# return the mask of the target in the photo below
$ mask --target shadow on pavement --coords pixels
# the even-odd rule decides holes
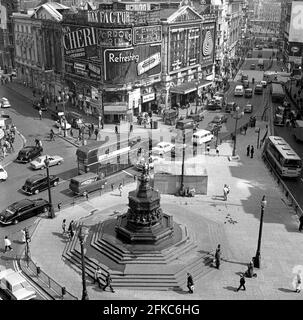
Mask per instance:
[[[52,232],[53,235],[59,238],[61,238],[62,242],[65,243],[69,241],[69,239],[67,235],[63,235],[62,233],[58,232]]]
[[[285,288],[278,288],[279,291],[287,293],[294,293],[295,291],[296,290],[292,290]]]
[[[237,291],[237,287],[229,286],[224,287],[222,288],[227,290],[236,292]]]
[[[213,195],[211,199],[214,200],[218,200],[225,201],[224,198],[224,196],[222,195]]]

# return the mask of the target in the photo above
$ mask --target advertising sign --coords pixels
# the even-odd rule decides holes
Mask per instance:
[[[80,76],[88,78],[95,81],[100,81],[101,79],[101,65],[100,65],[95,62],[81,60],[77,60],[77,62],[73,59],[66,59],[64,65],[65,63],[65,72],[68,74]]]
[[[132,82],[154,75],[160,74],[161,70],[161,44],[157,45],[143,45],[131,48],[115,49],[104,49],[104,80],[113,84]]]
[[[202,39],[201,46],[201,66],[206,66],[212,64],[214,60],[215,38],[215,25],[213,24],[203,24],[202,29],[202,34],[201,41]]]
[[[178,70],[189,66],[199,64],[200,41],[201,33],[200,24],[193,26],[186,26],[174,27],[170,28],[169,40],[170,42],[170,71]]]
[[[97,44],[95,30],[93,27],[89,27],[69,25],[65,25],[62,29],[62,39],[64,51],[64,55],[70,57],[77,58],[81,57],[82,58],[90,58],[97,57]]]
[[[291,42],[296,42],[303,43],[303,2],[301,1],[293,1],[292,4],[291,17],[290,21],[289,36],[288,41]]]
[[[160,42],[162,41],[162,28],[159,24],[155,26],[150,26],[134,27],[133,32],[133,41],[135,45],[142,44],[147,44],[151,43]]]
[[[148,94],[142,95],[142,103],[148,102],[154,100],[155,98],[155,93],[150,93]]]
[[[113,24],[118,26],[119,25],[131,24],[131,15],[129,11],[99,10],[89,10],[91,11],[87,11],[87,18],[88,22],[102,24]]]
[[[105,29],[97,28],[96,30],[97,44],[101,46],[124,47],[131,46],[132,44],[132,30],[131,28],[123,29]]]

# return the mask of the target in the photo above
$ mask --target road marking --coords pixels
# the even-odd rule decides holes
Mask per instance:
[[[124,170],[121,171],[133,177],[134,175]]]

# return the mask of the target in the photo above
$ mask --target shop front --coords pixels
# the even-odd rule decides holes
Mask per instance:
[[[173,106],[177,105],[181,106],[181,107],[186,105],[189,103],[194,103],[196,102],[199,95],[199,90],[207,87],[211,85],[213,81],[202,80],[198,82],[197,81],[187,82],[177,86],[173,87],[170,88],[171,98],[171,105]]]
[[[142,112],[148,112],[152,111],[153,108],[152,107],[155,103],[155,92],[151,93],[143,94],[141,97],[141,108]]]
[[[103,109],[104,115],[104,119],[105,123],[120,123],[120,121],[131,121],[132,115],[132,110],[128,109],[128,104],[125,102],[113,103],[115,102],[108,103],[104,102],[103,105],[104,111]]]

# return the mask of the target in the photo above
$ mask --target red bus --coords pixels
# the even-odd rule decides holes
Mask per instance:
[[[107,176],[132,166],[137,162],[139,147],[142,150],[148,150],[149,145],[148,140],[142,140],[140,136],[120,140],[118,135],[116,141],[96,141],[89,145],[79,147],[76,152],[78,169],[78,174],[81,174],[89,172],[94,172],[103,177]]]

